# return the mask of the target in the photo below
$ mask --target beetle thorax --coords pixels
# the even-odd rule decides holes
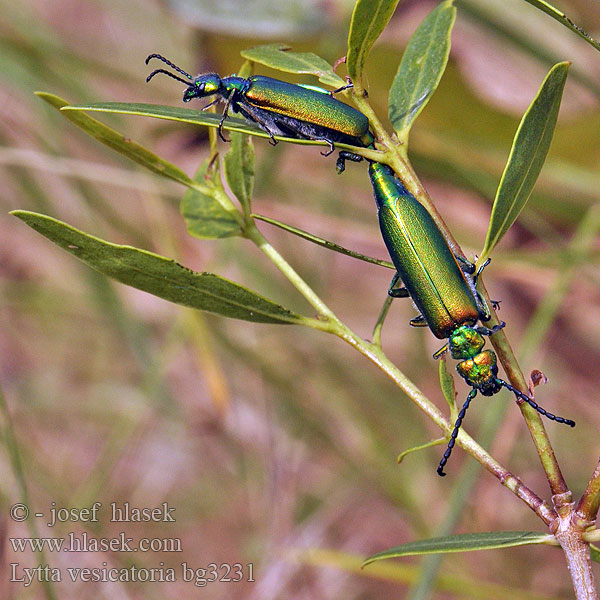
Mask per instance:
[[[475,329],[467,325],[459,326],[450,336],[448,344],[452,357],[458,360],[463,359],[472,358],[479,354],[485,344],[485,340],[481,334]]]

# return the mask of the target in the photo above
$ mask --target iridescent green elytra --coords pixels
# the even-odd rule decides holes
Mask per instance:
[[[576,425],[573,421],[548,413],[527,396],[497,376],[498,370],[496,354],[490,350],[482,350],[485,344],[484,335],[491,336],[506,325],[502,323],[490,329],[483,326],[474,327],[478,321],[487,321],[490,317],[486,306],[476,290],[477,273],[474,266],[462,259],[457,260],[440,230],[427,210],[406,188],[389,167],[379,163],[370,163],[369,172],[378,209],[380,227],[384,240],[397,271],[389,290],[390,295],[397,297],[410,296],[421,314],[411,321],[411,325],[429,327],[436,337],[449,339],[447,344],[433,356],[438,357],[448,350],[454,359],[459,360],[457,371],[472,389],[459,413],[446,450],[437,469],[439,476],[445,476],[443,469],[450,456],[468,406],[478,392],[485,396],[492,396],[504,387],[549,419],[571,426]],[[395,288],[399,279],[405,287]]]
[[[444,340],[461,324],[474,324],[487,313],[475,292],[473,279],[461,269],[448,244],[427,210],[404,186],[388,167],[379,163],[373,163],[368,167],[378,208],[380,226],[384,240],[401,281],[419,310],[424,321],[420,319],[412,324],[428,325],[436,337]]]
[[[269,77],[257,75],[246,79],[233,75],[222,79],[215,73],[202,74],[194,78],[161,55],[152,54],[146,58],[146,65],[152,57],[159,59],[187,78],[183,79],[163,69],[154,70],[147,78],[147,82],[156,74],[163,73],[187,85],[183,98],[183,102],[216,95],[217,99],[205,108],[220,100],[227,101],[219,127],[219,135],[226,142],[221,129],[230,107],[234,113],[239,113],[249,121],[257,124],[268,133],[273,144],[278,143],[274,136],[292,137],[296,139],[323,140],[331,146],[325,157],[333,152],[335,142],[364,147],[372,147],[374,139],[370,132],[368,118],[356,109],[334,98],[332,94],[346,87],[331,93],[318,87],[292,84]],[[344,170],[346,158],[358,162],[363,159],[359,155],[346,151],[341,151],[336,165],[339,173]]]

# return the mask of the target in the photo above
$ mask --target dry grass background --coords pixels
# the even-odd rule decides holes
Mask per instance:
[[[192,72],[232,73],[240,66],[239,49],[271,41],[292,42],[295,49],[315,51],[332,62],[343,53],[352,2],[290,3],[199,2],[203,16],[195,24],[172,3],[144,1],[2,0],[0,6],[0,379],[10,417],[2,416],[4,441],[17,440],[32,513],[55,506],[74,507],[127,502],[136,507],[174,506],[176,523],[110,523],[104,511],[98,524],[66,523],[50,528],[38,519],[40,535],[62,537],[73,531],[99,536],[181,538],[182,553],[47,553],[47,563],[55,567],[145,567],[218,564],[253,563],[255,583],[212,583],[202,590],[187,582],[55,584],[55,598],[112,598],[310,599],[406,597],[417,576],[419,560],[358,572],[360,558],[400,543],[433,535],[448,518],[448,502],[458,494],[458,531],[540,529],[535,516],[484,472],[462,500],[456,488],[466,457],[456,450],[444,481],[435,474],[440,447],[414,454],[397,466],[397,453],[440,435],[383,375],[338,340],[301,328],[254,325],[196,313],[114,283],[93,272],[6,213],[17,208],[43,212],[110,241],[139,246],[176,259],[193,269],[217,272],[301,312],[309,310],[261,254],[241,239],[201,242],[187,236],[177,208],[183,189],[144,172],[87,137],[32,94],[35,89],[59,94],[71,102],[122,101],[179,104],[181,91],[174,81],[158,78],[146,87],[145,55],[158,51]],[[600,112],[597,92],[569,77],[555,141],[531,203],[496,252],[485,278],[517,353],[525,342],[530,357],[522,367],[543,369],[549,380],[536,397],[545,408],[578,421],[576,430],[548,425],[565,477],[578,496],[598,459],[600,314],[598,239],[582,257],[567,251],[587,210],[600,201]],[[483,245],[491,201],[518,122],[549,66],[496,32],[474,17],[460,4],[449,69],[411,137],[411,154],[418,171],[462,247],[475,254]],[[331,159],[323,159],[315,148],[280,144],[275,148],[258,139],[255,210],[366,253],[385,257],[364,165],[352,165],[338,178]],[[561,553],[545,547],[449,556],[434,598],[570,598],[569,578]],[[263,225],[262,230],[334,310],[362,335],[369,335],[386,293],[390,272],[318,248]],[[385,326],[384,347],[399,366],[443,408],[432,353],[440,344],[425,330],[407,327],[414,312],[410,302],[395,301]],[[524,424],[508,393],[475,402],[465,427],[476,437],[490,403],[507,403],[507,414],[492,446],[492,453],[546,498],[547,488]],[[107,116],[100,118],[192,174],[207,152],[205,131],[153,120]],[[515,25],[536,50],[548,49],[594,83],[600,79],[600,54],[524,3],[514,2]],[[369,60],[370,98],[383,117],[388,89],[406,40],[433,2],[404,2]],[[41,561],[31,553],[15,553],[6,538],[31,535],[25,525],[8,519],[8,508],[22,497],[9,452],[0,454],[3,555],[0,598],[46,598],[43,586],[10,583],[10,562],[33,567]],[[590,33],[600,32],[600,10],[582,0],[561,5]],[[306,555],[305,549],[333,550],[332,554]],[[459,399],[468,390],[457,381]]]

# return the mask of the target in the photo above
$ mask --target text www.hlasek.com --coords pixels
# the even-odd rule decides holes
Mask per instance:
[[[182,552],[181,540],[177,538],[141,538],[136,544],[132,537],[126,537],[125,532],[121,532],[117,537],[109,538],[98,538],[89,536],[85,531],[78,535],[71,531],[67,537],[8,538],[14,552],[40,552],[46,550],[50,552],[104,552],[108,551],[117,552]]]

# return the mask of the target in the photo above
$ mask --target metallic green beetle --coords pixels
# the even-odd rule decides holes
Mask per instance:
[[[549,413],[527,396],[497,376],[498,370],[496,354],[491,350],[482,351],[485,341],[484,336],[491,336],[506,324],[502,323],[491,328],[475,325],[479,321],[487,321],[490,317],[487,307],[476,290],[476,281],[481,269],[476,274],[474,265],[456,257],[429,212],[406,188],[389,167],[379,163],[370,163],[369,173],[378,209],[379,221],[383,237],[397,272],[392,281],[389,292],[392,297],[411,297],[420,312],[419,316],[411,321],[412,326],[428,326],[436,337],[449,340],[435,355],[436,359],[449,350],[453,358],[460,361],[456,370],[472,389],[459,413],[446,450],[437,469],[439,476],[445,476],[443,469],[450,456],[467,409],[478,391],[485,396],[491,396],[506,388],[547,418],[574,427],[574,421]],[[395,287],[400,279],[404,287]]]
[[[222,131],[222,126],[230,108],[235,113],[239,113],[249,121],[258,125],[270,135],[272,145],[276,144],[275,135],[298,139],[321,140],[329,143],[329,151],[321,154],[328,157],[335,149],[334,143],[342,143],[364,147],[373,147],[374,138],[370,131],[367,117],[356,109],[334,98],[332,94],[351,86],[345,86],[333,92],[329,92],[316,86],[292,84],[265,76],[256,75],[246,79],[234,75],[222,78],[214,72],[193,77],[159,54],[150,54],[146,60],[146,65],[153,58],[160,60],[188,79],[186,80],[163,69],[154,70],[147,78],[147,82],[158,73],[162,73],[187,85],[183,98],[184,103],[196,98],[218,96],[206,108],[223,99],[226,104],[219,126],[219,136],[225,141]],[[346,159],[358,162],[363,158],[353,152],[341,151],[335,166],[340,173],[344,170]]]

